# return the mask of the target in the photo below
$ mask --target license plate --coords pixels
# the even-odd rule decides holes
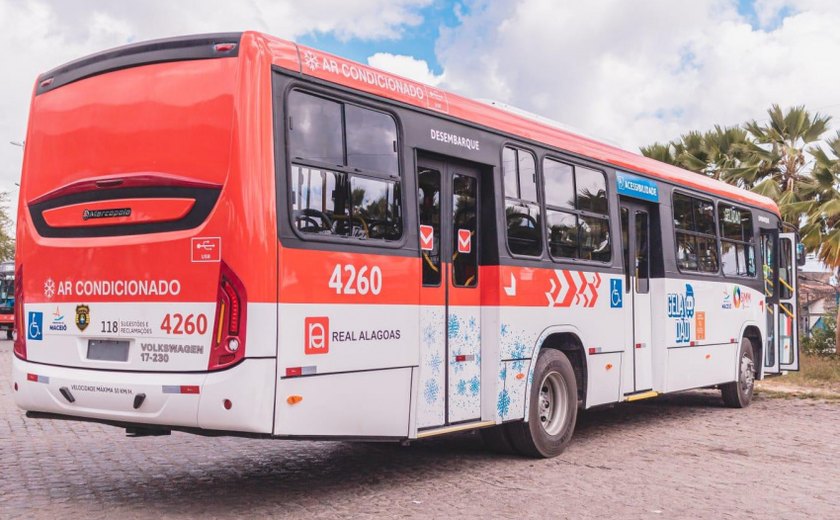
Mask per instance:
[[[129,346],[130,341],[124,340],[94,340],[92,339],[88,341],[88,347],[87,358],[90,360],[126,362],[128,360]]]

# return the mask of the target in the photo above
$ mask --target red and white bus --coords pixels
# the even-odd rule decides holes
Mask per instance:
[[[271,437],[409,440],[477,428],[491,446],[533,456],[556,456],[570,441],[578,410],[693,388],[720,386],[726,405],[744,407],[751,401],[754,379],[797,368],[795,234],[783,231],[777,206],[767,198],[577,135],[539,119],[463,97],[265,34],[248,32],[167,39],[118,48],[68,63],[39,77],[32,98],[19,200],[15,289],[14,397],[28,416],[96,421],[122,427],[135,435],[187,432]]]

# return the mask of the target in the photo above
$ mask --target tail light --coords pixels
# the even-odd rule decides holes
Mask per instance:
[[[26,321],[24,315],[23,280],[23,270],[22,265],[18,269],[15,275],[14,290],[14,318],[13,329],[14,345],[13,349],[16,356],[24,360],[26,359]]]
[[[217,370],[229,367],[244,359],[245,353],[245,340],[247,300],[244,285],[230,268],[223,261],[221,265],[214,327],[208,370]]]

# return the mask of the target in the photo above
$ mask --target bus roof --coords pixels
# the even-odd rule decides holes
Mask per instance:
[[[628,151],[513,112],[471,99],[301,45],[260,33],[243,33],[243,45],[251,38],[269,49],[274,65],[316,78],[444,114],[449,116],[610,164],[616,168],[629,170],[730,200],[747,204],[780,215],[777,204],[771,199],[711,178]]]

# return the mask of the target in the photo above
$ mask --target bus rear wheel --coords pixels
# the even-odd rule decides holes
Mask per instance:
[[[733,408],[743,408],[748,406],[751,402],[754,392],[755,370],[753,347],[751,341],[747,338],[743,338],[740,345],[739,354],[738,379],[737,381],[721,385],[721,395],[726,406]]]
[[[573,368],[569,360],[563,352],[552,349],[546,349],[541,352],[538,358],[531,388],[528,421],[506,424],[511,442],[518,452],[524,455],[537,458],[546,458],[556,456],[563,452],[571,440],[576,422],[578,398],[576,381]]]

